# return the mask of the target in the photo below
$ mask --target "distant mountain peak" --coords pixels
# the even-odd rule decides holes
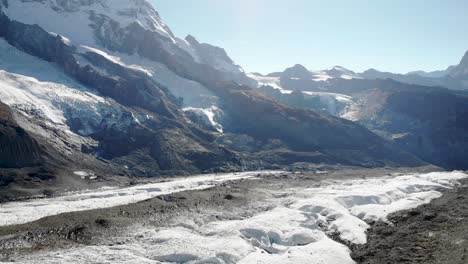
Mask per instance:
[[[338,70],[345,71],[349,71],[349,70],[342,66],[336,65],[337,66],[333,66],[333,67],[329,69],[332,70]]]
[[[300,64],[295,64],[295,65],[289,68],[285,69],[285,70],[282,74],[282,78],[294,78],[309,79],[313,76],[312,75],[309,70],[302,65]]]
[[[185,39],[190,45],[197,45],[201,44],[199,42],[193,35],[190,34],[186,36]]]
[[[330,69],[325,71],[324,72],[332,78],[352,79],[359,78],[361,77],[356,73],[353,71],[341,66],[335,66]]]
[[[459,64],[449,72],[452,77],[459,78],[464,80],[468,80],[468,50],[464,55]]]
[[[307,70],[307,68],[301,64],[295,64],[292,68],[296,69]]]

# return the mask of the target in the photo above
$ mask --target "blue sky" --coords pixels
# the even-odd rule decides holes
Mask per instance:
[[[223,47],[233,59],[247,71],[257,71],[263,73],[278,71],[300,62],[312,71],[340,65],[359,72],[372,67],[380,70],[396,72],[406,72],[414,70],[433,70],[444,69],[449,65],[458,63],[468,47],[468,1],[463,0],[288,0],[151,0],[163,19],[178,37],[184,37],[188,34],[192,34],[200,41]]]

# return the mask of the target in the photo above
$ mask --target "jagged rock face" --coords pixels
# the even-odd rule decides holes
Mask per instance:
[[[38,144],[25,130],[18,126],[14,119],[10,110],[7,106],[0,102],[0,168],[18,168],[35,166],[41,164],[41,151]]]

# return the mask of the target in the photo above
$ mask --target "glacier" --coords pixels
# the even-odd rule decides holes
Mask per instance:
[[[79,246],[65,250],[37,253],[20,257],[16,263],[188,263],[259,263],[350,264],[354,263],[350,256],[350,251],[346,246],[331,239],[331,234],[338,234],[343,241],[356,244],[366,243],[366,231],[369,227],[368,221],[386,221],[386,217],[391,213],[419,206],[441,196],[441,189],[455,187],[460,180],[468,177],[464,172],[436,172],[421,174],[392,175],[365,179],[334,179],[324,180],[315,186],[292,187],[273,190],[266,202],[270,205],[267,210],[256,212],[252,215],[233,220],[209,220],[182,215],[174,220],[169,226],[159,227],[151,227],[135,224],[124,237],[118,236],[101,245]],[[110,200],[122,201],[120,196],[97,195],[84,194],[78,199],[70,199],[72,204],[77,200],[87,204],[108,204]],[[7,211],[29,211],[19,203],[12,203]],[[231,179],[247,177],[255,180],[255,175],[247,173],[239,175],[223,176]],[[138,197],[148,197],[148,193],[141,196],[139,192],[149,186],[131,187]],[[197,189],[199,178],[181,190]],[[24,218],[11,218],[2,224],[22,222]],[[132,202],[128,195],[123,195],[125,202]],[[52,203],[44,203],[43,208],[53,207]],[[173,185],[188,183],[190,178]],[[89,203],[89,197],[95,197],[93,203]],[[125,243],[115,243],[124,239]],[[111,190],[100,191],[105,194]],[[163,184],[173,186],[171,182]],[[8,219],[2,215],[1,219]],[[122,191],[127,193],[129,189]]]

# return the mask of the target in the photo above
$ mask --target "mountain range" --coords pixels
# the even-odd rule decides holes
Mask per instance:
[[[324,71],[312,72],[298,64],[282,72],[265,75],[247,73],[230,58],[224,49],[198,41],[194,36],[179,39],[162,20],[154,7],[145,0],[0,0],[0,146],[1,198],[6,199],[53,190],[60,190],[96,186],[103,182],[128,180],[136,176],[176,175],[264,168],[303,168],[304,164],[319,163],[370,167],[383,166],[419,166],[431,163],[448,168],[468,168],[464,158],[467,153],[467,94],[460,91],[468,78],[468,56],[446,73],[413,73],[402,76],[371,71],[356,73],[339,66]],[[442,85],[459,91],[433,87]]]
[[[362,73],[356,73],[350,70],[337,66],[329,70],[314,72],[307,70],[303,65],[296,65],[287,69],[283,72],[269,74],[264,76],[259,74],[249,74],[258,81],[258,90],[263,94],[293,108],[310,109],[324,115],[331,115],[354,121],[363,125],[375,133],[425,161],[449,169],[467,169],[465,158],[468,153],[467,120],[468,106],[468,90],[447,86],[453,89],[449,89],[439,85],[447,81],[459,84],[467,84],[464,80],[468,58],[466,54],[460,64],[449,68],[445,71],[426,73],[410,73],[405,75],[379,72],[375,70],[369,70]],[[326,77],[319,81],[315,76],[319,73]],[[442,77],[426,77],[438,75]]]

